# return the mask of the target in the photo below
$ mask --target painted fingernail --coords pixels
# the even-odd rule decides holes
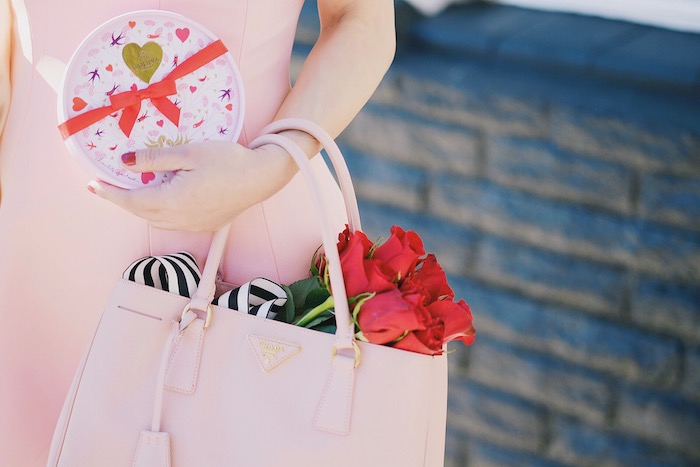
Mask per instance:
[[[127,166],[131,166],[135,165],[136,161],[135,152],[130,152],[123,154],[121,157],[123,164]]]
[[[92,192],[90,193],[96,194],[96,189],[92,183],[89,183],[87,186],[88,191]]]

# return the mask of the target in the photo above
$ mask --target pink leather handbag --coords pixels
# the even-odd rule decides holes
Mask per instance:
[[[156,467],[402,466],[443,467],[446,417],[447,381],[447,356],[431,356],[355,341],[336,245],[337,233],[322,221],[323,244],[329,259],[331,281],[335,297],[337,333],[327,334],[211,305],[218,266],[224,250],[228,227],[216,232],[197,291],[191,299],[121,279],[117,284],[73,382],[54,434],[48,465],[67,467],[123,466]],[[269,125],[251,147],[272,143],[285,148],[298,164],[313,195],[319,217],[327,219],[323,200],[305,154],[288,139],[273,133],[287,129],[300,129],[313,135],[325,146],[341,184],[351,230],[361,229],[357,204],[347,168],[336,144],[320,127],[302,120],[286,119]]]

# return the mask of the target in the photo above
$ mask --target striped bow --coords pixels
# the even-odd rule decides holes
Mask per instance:
[[[123,278],[140,284],[150,286],[186,297],[191,298],[197,289],[201,275],[200,269],[194,257],[185,251],[174,254],[159,256],[148,256],[140,259],[131,264],[123,273]],[[275,282],[262,278],[257,278],[223,294],[212,302],[213,304],[265,318],[274,319],[285,307],[288,298],[284,289]]]

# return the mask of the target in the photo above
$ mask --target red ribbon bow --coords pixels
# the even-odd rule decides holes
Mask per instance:
[[[137,90],[134,84],[131,90],[110,96],[111,107],[114,109],[123,109],[121,117],[119,121],[119,125],[124,134],[128,137],[138,117],[141,107],[141,101],[149,98],[156,108],[169,120],[178,127],[179,125],[180,109],[166,97],[177,93],[175,80],[169,79],[164,80],[150,85],[146,88],[141,90]]]
[[[169,120],[179,126],[180,109],[166,97],[177,93],[175,80],[180,78],[196,70],[227,52],[227,48],[221,41],[217,40],[185,60],[160,81],[152,84],[139,91],[134,84],[131,90],[110,96],[110,105],[90,110],[66,121],[58,127],[64,140],[65,139],[110,115],[116,111],[123,110],[119,122],[119,127],[128,138],[140,112],[142,101],[149,98],[156,108]]]

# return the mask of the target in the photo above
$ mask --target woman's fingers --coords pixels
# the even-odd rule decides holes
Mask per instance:
[[[131,171],[140,173],[147,172],[162,172],[184,170],[188,170],[192,169],[191,165],[192,159],[188,157],[186,149],[182,146],[176,146],[165,148],[157,147],[144,149],[133,152],[126,153],[121,156],[122,164]]]
[[[287,168],[293,165],[283,149],[279,154],[272,148],[267,147],[251,150],[235,143],[215,141],[187,145],[182,147],[144,150],[125,154],[123,161],[125,167],[135,172],[152,172],[173,171],[177,172],[161,184],[130,190],[119,188],[102,181],[91,181],[87,187],[91,192],[148,221],[150,225],[158,228],[194,231],[211,231],[221,227],[249,207],[266,199],[286,184],[294,174]]]
[[[101,197],[140,217],[149,219],[152,218],[153,212],[158,210],[168,204],[164,191],[167,184],[163,184],[151,187],[133,190],[123,189],[104,182],[92,180],[87,186],[88,190]]]

